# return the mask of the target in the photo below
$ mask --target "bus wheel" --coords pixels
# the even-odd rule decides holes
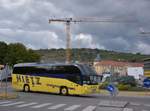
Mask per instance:
[[[67,87],[61,87],[60,92],[60,94],[64,95],[68,95],[68,91]]]
[[[24,87],[23,91],[25,92],[29,92],[30,90],[30,89],[29,85],[24,85]]]

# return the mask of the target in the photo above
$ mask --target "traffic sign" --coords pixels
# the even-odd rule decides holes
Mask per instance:
[[[149,88],[150,88],[150,79],[146,78],[147,79],[144,79],[143,83],[144,87]]]
[[[118,90],[114,85],[110,84],[106,87],[106,90],[110,92],[111,96],[116,96],[118,94]]]

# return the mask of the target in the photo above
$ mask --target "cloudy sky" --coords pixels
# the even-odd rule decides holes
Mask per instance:
[[[79,48],[81,47],[86,48],[97,48],[116,51],[137,53],[138,52],[145,54],[150,54],[150,34],[142,35],[141,36],[139,28],[145,31],[150,31],[150,0],[0,0],[0,41],[4,41],[8,43],[20,42],[24,44],[29,48],[35,49],[54,48],[66,48],[66,42],[65,25],[62,23],[53,23],[49,24],[48,22],[49,18],[68,18],[66,17],[79,18],[111,18],[115,21],[116,20],[127,21],[125,20],[133,21],[126,23],[122,22],[116,23],[103,22],[99,23],[93,23],[87,22],[71,24],[72,43],[72,47]]]

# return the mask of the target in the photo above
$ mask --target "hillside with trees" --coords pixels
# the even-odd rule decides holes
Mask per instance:
[[[4,42],[0,42],[0,64],[5,64],[7,63],[11,65],[22,62],[51,62],[65,62],[66,52],[66,50],[61,48],[62,49],[43,49],[37,50],[27,49],[23,44],[19,43],[13,43],[7,44]],[[73,61],[85,62],[85,63],[89,62],[93,62],[97,55],[100,55],[100,58],[103,60],[111,60],[122,61],[137,62],[141,62],[146,58],[150,58],[150,55],[146,55],[138,53],[135,54],[129,53],[118,52],[112,51],[98,49],[94,49],[82,48],[80,49],[72,49],[72,54],[71,56]]]
[[[135,54],[129,53],[118,52],[105,50],[97,49],[91,49],[83,48],[81,49],[72,49],[72,59],[73,61],[88,62],[93,62],[93,61],[96,57],[99,54],[102,60],[111,60],[122,61],[137,62],[141,62],[146,58],[150,58],[150,55],[146,55],[138,53]],[[67,50],[63,49],[39,49],[41,50],[36,50],[36,51],[40,56],[41,54],[41,59],[44,61],[50,62],[57,61],[65,61],[65,51]]]

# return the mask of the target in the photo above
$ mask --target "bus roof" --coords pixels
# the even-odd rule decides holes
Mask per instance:
[[[144,59],[142,60],[144,61],[150,61],[150,58],[146,58]]]
[[[70,66],[71,65],[78,66],[80,64],[71,64],[59,63],[53,64],[47,63],[43,64],[45,63],[18,63],[20,64],[15,64],[14,67],[20,67],[29,66],[27,67],[34,66]]]

